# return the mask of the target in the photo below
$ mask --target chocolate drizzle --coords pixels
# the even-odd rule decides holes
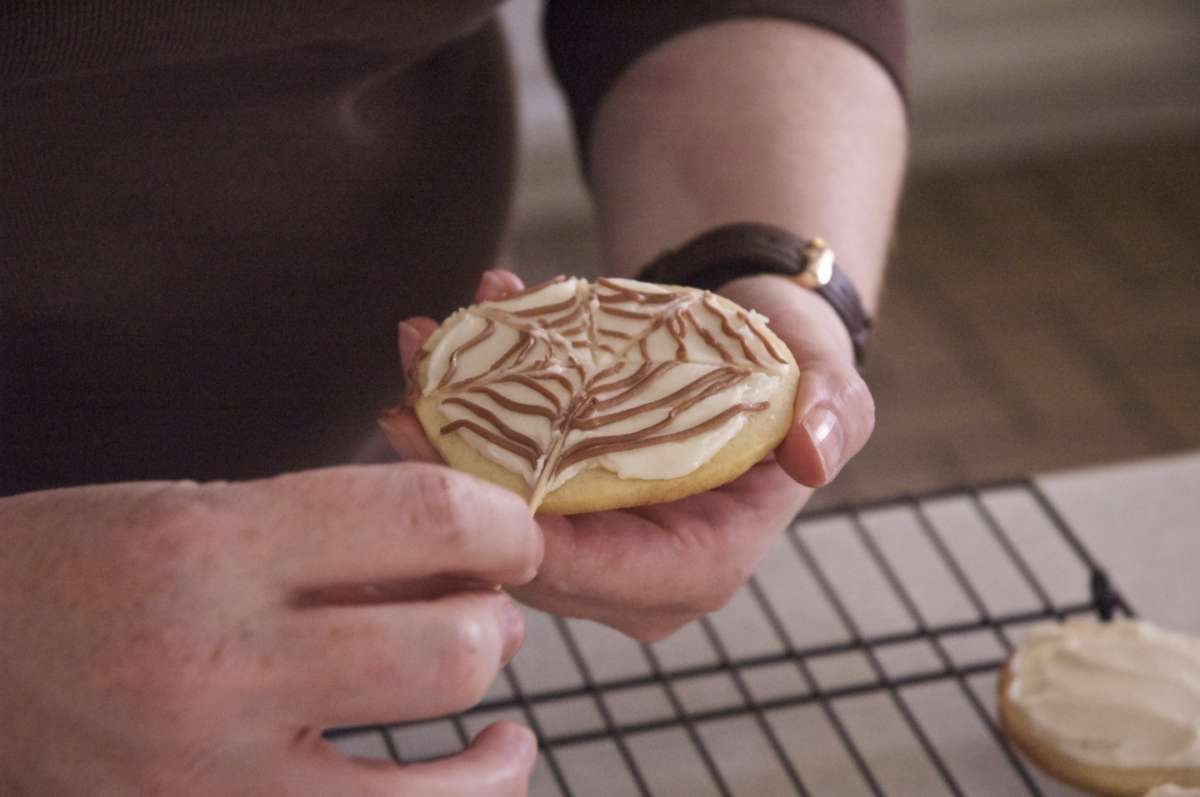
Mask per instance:
[[[705,296],[702,303],[706,310],[720,319],[722,332],[728,337],[736,339],[740,345],[743,355],[754,364],[761,367],[762,363],[752,350],[747,339],[733,328],[724,312],[718,308],[709,296]]]
[[[520,310],[512,312],[514,315],[524,318],[541,316],[563,311],[574,307],[577,312],[579,311],[576,298],[572,297],[559,303]],[[552,326],[556,324],[547,324],[547,326]]]
[[[767,401],[750,404],[738,403],[702,422],[683,430],[655,436],[651,434],[666,426],[675,418],[679,410],[672,410],[666,419],[632,433],[594,438],[578,444],[563,452],[555,467],[560,471],[584,459],[597,457],[609,453],[631,450],[681,440],[699,434],[717,426],[735,415],[745,412],[760,411],[768,407]]]
[[[573,468],[605,456],[693,438],[719,428],[738,417],[767,409],[768,402],[740,400],[738,387],[755,374],[779,375],[779,364],[788,365],[761,328],[762,319],[739,309],[728,314],[710,294],[687,288],[674,289],[602,278],[593,285],[558,278],[518,294],[468,309],[463,320],[482,319],[484,328],[450,351],[435,388],[425,390],[451,418],[439,432],[470,434],[524,461],[531,479],[533,508]],[[515,342],[489,343],[501,327],[516,333]],[[723,405],[704,402],[728,394]]]
[[[739,311],[739,317],[751,331],[761,342],[770,355],[779,363],[785,363],[787,362],[775,349],[771,342],[764,336],[762,332],[749,322],[749,318],[744,311]]]
[[[446,386],[457,370],[458,360],[461,354],[472,349],[489,338],[494,330],[496,324],[490,319],[485,322],[485,327],[474,337],[451,352],[446,370],[439,385],[439,388]]]

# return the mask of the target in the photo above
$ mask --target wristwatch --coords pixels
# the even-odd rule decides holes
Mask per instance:
[[[805,239],[779,227],[758,223],[737,223],[719,227],[704,233],[679,247],[665,251],[639,271],[637,280],[665,284],[684,285],[712,291],[737,278],[767,273],[781,275],[814,292],[829,303],[850,332],[857,366],[862,367],[872,322],[849,278],[837,267],[835,255],[831,247],[819,237]]]

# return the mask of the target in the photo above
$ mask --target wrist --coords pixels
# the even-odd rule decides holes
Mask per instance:
[[[794,354],[803,368],[805,358],[814,356],[833,357],[852,366],[856,363],[853,339],[844,322],[830,304],[819,295],[784,276],[769,273],[741,277],[724,284],[716,292],[742,306],[756,311],[767,317],[773,330],[792,346]],[[796,351],[797,335],[804,342],[803,351]]]

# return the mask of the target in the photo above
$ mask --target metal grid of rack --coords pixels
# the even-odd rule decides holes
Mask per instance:
[[[800,516],[730,606],[654,645],[641,645],[594,624],[530,612],[526,645],[478,707],[460,716],[423,723],[344,729],[327,734],[346,752],[410,762],[458,752],[480,728],[502,717],[526,723],[539,737],[541,753],[530,787],[530,795],[650,795],[657,797],[716,795],[1063,795],[1075,793],[1046,779],[1007,745],[995,719],[995,675],[1025,630],[1033,624],[1089,614],[1104,619],[1133,612],[1036,484],[1021,480],[978,489],[961,489]]]

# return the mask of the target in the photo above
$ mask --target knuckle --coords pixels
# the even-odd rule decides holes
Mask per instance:
[[[172,482],[146,496],[139,508],[138,518],[144,526],[158,529],[187,530],[201,524],[202,516],[207,510],[203,496],[205,490],[193,482]]]
[[[409,524],[425,532],[437,535],[443,545],[456,549],[467,547],[473,525],[470,521],[470,496],[463,495],[454,474],[446,468],[434,466],[412,465],[405,467],[405,497],[406,519]]]
[[[869,387],[859,373],[853,370],[846,370],[834,374],[834,383],[837,387],[834,393],[836,403],[841,407],[851,412],[874,412],[874,399]]]
[[[405,467],[404,480],[406,523],[437,539],[444,551],[465,553],[476,547],[480,534],[502,535],[505,563],[517,571],[517,582],[522,583],[535,577],[543,556],[544,544],[540,529],[518,497],[509,491],[438,466],[412,464]]]
[[[467,708],[480,700],[498,671],[500,655],[497,629],[477,617],[463,617],[445,627],[437,647],[434,676],[437,691],[458,710]]]
[[[221,552],[217,533],[229,524],[222,486],[202,486],[192,482],[173,482],[146,496],[141,502],[126,536],[127,553],[131,555],[133,565],[147,568],[145,572],[175,573],[185,569],[191,578],[207,569]]]

